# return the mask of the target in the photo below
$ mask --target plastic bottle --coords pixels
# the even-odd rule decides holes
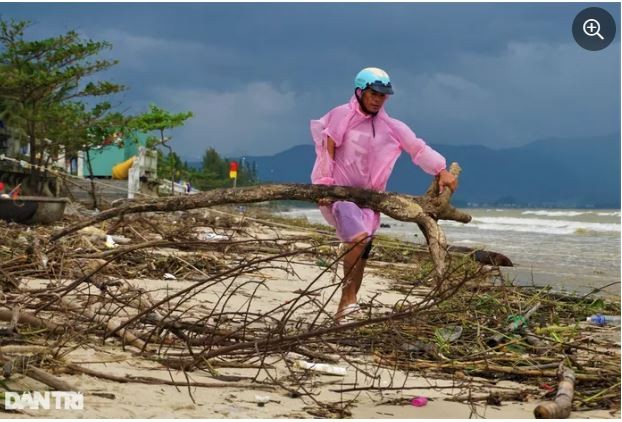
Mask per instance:
[[[296,363],[298,367],[323,373],[332,375],[336,375],[345,376],[346,374],[346,368],[328,364],[320,363],[311,363],[301,360],[297,360]]]
[[[611,325],[621,325],[621,317],[618,315],[613,316],[611,315],[604,315],[596,314],[598,315],[593,315],[586,318],[586,321],[592,324],[600,326]]]
[[[255,399],[258,406],[260,407],[264,407],[266,403],[268,403],[270,402],[270,398],[269,396],[265,396],[255,395]]]

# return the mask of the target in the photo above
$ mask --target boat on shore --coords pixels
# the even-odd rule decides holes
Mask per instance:
[[[15,222],[23,224],[50,224],[58,221],[63,218],[65,207],[69,200],[68,198],[60,197],[26,196],[21,196],[17,198],[0,198],[0,219],[11,222]]]

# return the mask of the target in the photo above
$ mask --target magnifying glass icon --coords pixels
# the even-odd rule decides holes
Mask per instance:
[[[601,27],[599,22],[595,19],[588,19],[584,22],[583,27],[583,31],[586,35],[591,37],[593,36],[597,36],[602,40],[604,40],[604,38],[600,33],[600,29]]]

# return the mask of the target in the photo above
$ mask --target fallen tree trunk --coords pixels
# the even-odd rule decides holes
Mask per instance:
[[[29,325],[33,327],[47,329],[52,333],[62,334],[67,328],[61,325],[57,324],[52,321],[36,317],[29,313],[22,311],[18,312],[18,318],[20,322],[24,325]],[[14,311],[10,310],[0,309],[0,321],[11,321],[14,317]]]
[[[422,230],[426,238],[438,275],[444,274],[447,251],[445,236],[437,223],[438,219],[452,220],[466,223],[471,220],[471,216],[456,209],[449,203],[452,193],[449,189],[438,195],[438,183],[436,178],[423,196],[415,196],[338,186],[288,184],[266,185],[232,189],[215,189],[195,195],[157,199],[136,203],[132,202],[110,209],[78,223],[63,229],[51,236],[50,240],[54,241],[85,227],[119,216],[133,213],[175,211],[203,208],[226,204],[251,203],[275,200],[297,200],[315,202],[321,199],[346,200],[354,202],[361,206],[373,209],[400,221],[416,222]],[[449,170],[457,178],[462,170],[457,163],[452,163]]]
[[[20,373],[26,376],[42,383],[50,387],[54,390],[61,391],[76,391],[76,389],[70,384],[57,377],[52,375],[33,365],[26,356],[19,356],[13,359],[9,359],[3,356],[0,356],[0,362],[3,366],[3,374],[4,378],[10,378],[13,373]]]
[[[568,368],[566,368],[560,363],[559,374],[559,378],[560,380],[557,393],[554,401],[545,402],[538,405],[534,410],[534,414],[537,419],[561,419],[570,417],[576,377],[575,372]]]
[[[135,376],[117,376],[110,373],[105,373],[74,364],[68,364],[65,372],[82,373],[94,377],[121,383],[140,383],[154,385],[168,385],[182,387],[220,388],[241,388],[251,390],[276,390],[276,386],[257,383],[248,383],[244,384],[238,383],[216,383],[194,382],[186,381],[188,382],[160,379],[151,377]]]
[[[464,253],[462,254],[472,255],[475,261],[485,265],[500,266],[505,266],[512,267],[513,265],[512,261],[506,256],[502,254],[497,252],[461,246],[449,246],[447,251],[451,252]]]

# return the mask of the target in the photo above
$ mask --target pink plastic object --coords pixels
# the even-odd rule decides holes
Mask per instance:
[[[411,400],[411,404],[416,407],[422,407],[426,405],[427,405],[428,401],[427,397],[419,396],[417,397],[416,397]]]

